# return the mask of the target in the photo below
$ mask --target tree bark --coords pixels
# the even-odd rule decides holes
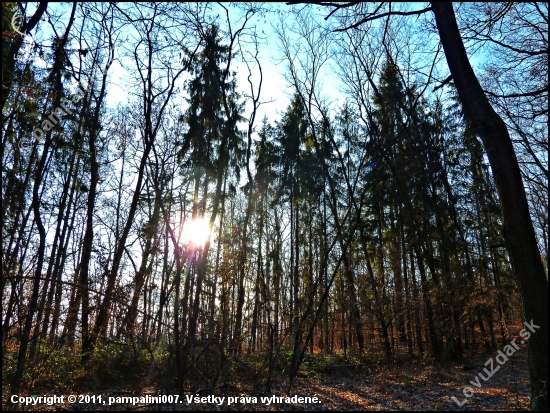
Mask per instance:
[[[44,172],[46,161],[52,145],[52,134],[48,133],[45,141],[42,155],[37,167],[33,188],[31,209],[32,209],[39,236],[39,243],[37,251],[37,260],[34,272],[34,277],[32,285],[32,292],[27,313],[25,317],[24,327],[21,334],[16,370],[11,383],[11,391],[14,395],[18,393],[24,370],[27,359],[27,352],[34,315],[37,309],[40,289],[40,282],[44,260],[46,244],[46,231],[44,226],[40,209],[40,205],[42,200],[40,190],[44,176]]]
[[[245,298],[245,287],[244,283],[246,275],[246,262],[247,254],[246,254],[248,235],[248,227],[252,211],[254,193],[249,193],[248,195],[247,204],[241,239],[241,244],[239,254],[239,281],[237,305],[234,336],[233,337],[232,350],[235,355],[240,355],[242,343],[241,344],[243,313]]]
[[[455,83],[462,104],[465,117],[475,132],[483,141],[498,190],[503,214],[503,233],[512,264],[521,292],[526,322],[540,326],[532,335],[529,341],[529,362],[532,397],[530,406],[532,410],[547,410],[548,352],[548,284],[538,248],[518,163],[508,131],[504,122],[491,106],[471,66],[459,32],[452,4],[432,2],[432,7],[441,41],[452,77]]]
[[[158,225],[160,216],[160,204],[162,201],[157,195],[155,197],[152,215],[147,225],[146,237],[147,237],[142,257],[142,260],[139,271],[135,274],[135,287],[130,306],[129,306],[126,319],[123,327],[128,337],[134,337],[134,326],[137,316],[139,299],[143,288],[147,272],[147,266],[149,262],[149,258],[152,252],[154,256],[154,241],[153,239],[158,229]]]

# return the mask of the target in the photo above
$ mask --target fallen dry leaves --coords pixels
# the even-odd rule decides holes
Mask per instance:
[[[219,389],[215,392],[216,396],[256,396],[259,403],[253,404],[236,403],[231,405],[197,404],[189,404],[185,402],[177,404],[123,404],[113,405],[91,404],[48,406],[44,405],[28,406],[26,410],[62,410],[66,411],[81,410],[86,411],[99,410],[172,411],[276,411],[297,410],[301,411],[316,410],[425,410],[527,410],[529,402],[529,378],[526,349],[521,349],[492,377],[479,388],[474,388],[472,397],[460,408],[452,399],[452,395],[462,402],[464,398],[462,390],[483,368],[488,355],[481,355],[468,360],[469,368],[465,369],[463,364],[454,365],[445,370],[438,370],[428,366],[426,369],[405,367],[392,372],[364,373],[348,370],[339,371],[335,374],[309,372],[298,379],[292,393],[301,396],[318,396],[322,402],[318,404],[292,404],[282,403],[266,405],[261,403],[260,397],[274,395],[286,398],[286,383],[282,381],[274,384],[271,395],[252,393],[252,383],[243,382],[224,390]],[[144,389],[140,392],[113,390],[100,393],[106,398],[115,394],[131,396],[159,395],[155,389]]]

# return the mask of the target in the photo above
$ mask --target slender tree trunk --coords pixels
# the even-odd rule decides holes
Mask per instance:
[[[147,238],[142,257],[142,261],[139,270],[135,276],[135,286],[134,291],[125,322],[125,327],[123,327],[130,336],[133,336],[134,324],[136,320],[138,303],[144,283],[146,274],[146,270],[153,247],[153,239],[158,228],[158,223],[160,215],[160,204],[162,201],[157,195],[155,197],[152,215],[147,225],[147,229],[146,234]]]
[[[72,234],[72,230],[76,216],[76,211],[72,211],[77,184],[77,177],[80,164],[80,152],[76,151],[77,155],[76,165],[73,178],[67,205],[67,212],[63,219],[63,228],[61,236],[59,251],[54,265],[52,278],[55,285],[55,302],[53,308],[52,320],[50,330],[50,341],[52,341],[57,330],[59,321],[60,313],[62,289],[62,276],[65,263],[67,256],[67,252],[68,244]],[[48,312],[45,319],[45,323],[47,326],[50,313]]]
[[[405,329],[405,322],[403,300],[403,270],[401,266],[401,257],[402,253],[400,249],[401,245],[398,232],[395,224],[394,207],[390,207],[390,222],[392,235],[394,238],[393,246],[390,250],[390,260],[392,269],[394,274],[395,296],[395,310],[397,314],[397,333],[400,341],[405,342],[407,341]]]
[[[406,312],[407,320],[407,344],[408,352],[409,356],[413,357],[413,346],[412,323],[412,319],[411,308],[414,304],[411,297],[410,286],[407,264],[407,251],[405,241],[405,235],[403,221],[400,219],[401,250],[404,282],[405,292]]]
[[[49,157],[52,146],[52,132],[48,131],[46,137],[42,154],[36,169],[31,206],[39,235],[39,244],[37,254],[37,261],[34,273],[32,292],[21,337],[16,370],[11,382],[11,390],[13,394],[18,392],[27,358],[27,352],[34,315],[37,310],[40,289],[40,285],[46,245],[46,231],[41,217],[40,206],[42,195],[40,191],[46,168],[46,162]],[[23,38],[19,35],[9,51],[14,53],[9,56],[8,66],[12,65],[6,79],[2,78],[7,81],[2,90],[2,108],[3,108],[11,87],[14,61],[13,57],[17,52],[22,43]],[[56,68],[60,60],[56,57],[51,75],[55,80],[54,90],[56,94],[53,107],[58,107],[60,102],[62,89],[60,70]],[[34,27],[45,10],[47,3],[42,2],[37,12],[25,26]],[[68,36],[74,17],[75,6],[69,22],[64,36]],[[65,37],[58,46],[58,50],[62,50],[67,40]],[[2,144],[2,156],[4,146]]]
[[[69,165],[66,182],[64,183],[60,202],[58,210],[57,224],[54,236],[54,242],[52,247],[45,279],[44,284],[43,292],[38,310],[36,322],[30,351],[31,356],[34,354],[39,337],[43,339],[46,338],[53,299],[57,284],[57,269],[62,255],[64,239],[67,229],[67,219],[69,215],[74,188],[73,169],[77,160],[77,151],[73,151]],[[44,323],[41,323],[44,311]],[[79,171],[77,166],[76,171]]]
[[[299,238],[300,230],[300,207],[299,202],[296,202],[295,210],[294,241],[294,247],[295,251],[294,256],[294,268],[292,272],[293,276],[292,279],[292,283],[293,291],[290,292],[293,296],[294,308],[293,307],[294,315],[293,325],[297,328],[299,321],[301,310],[301,305],[299,296],[300,276],[299,270],[300,258],[300,242]],[[298,340],[298,337],[295,338]]]
[[[240,242],[239,261],[239,283],[237,297],[237,304],[235,324],[235,328],[232,345],[234,354],[239,356],[241,348],[242,325],[243,319],[244,298],[245,290],[244,285],[246,273],[245,269],[246,267],[246,259],[247,255],[246,253],[248,234],[248,226],[252,212],[253,202],[253,195],[248,193],[247,200],[247,204],[243,226],[241,244]]]
[[[211,244],[210,233],[203,248],[202,257],[198,265],[195,298],[193,305],[193,312],[189,321],[189,338],[194,341],[195,339],[200,303],[200,295],[202,291],[202,285],[206,275],[208,256]],[[219,211],[219,206],[222,194],[222,185],[224,180],[223,178],[229,161],[228,136],[224,134],[220,143],[218,162],[218,169],[216,181],[216,189],[214,197],[212,212],[210,219],[210,229],[213,226]]]
[[[162,341],[163,323],[163,312],[165,304],[167,299],[168,293],[168,287],[171,271],[173,267],[173,264],[169,265],[169,259],[168,261],[169,252],[169,232],[168,227],[169,223],[165,222],[164,227],[164,240],[163,263],[163,269],[161,281],[160,292],[159,304],[155,321],[156,321],[157,330],[156,332],[157,342],[156,340],[158,346]]]
[[[225,198],[226,190],[227,172],[224,176],[223,197],[220,214],[220,220],[218,232],[217,243],[216,257],[215,270],[213,276],[210,305],[209,333],[212,339],[215,335],[215,328],[216,324],[215,317],[215,301],[217,290],[217,284],[220,265],[220,256],[223,244],[222,240],[224,224],[225,214]]]
[[[344,266],[344,272],[348,286],[349,291],[350,307],[350,314],[351,318],[350,320],[355,330],[355,334],[360,351],[363,351],[364,347],[364,340],[362,332],[362,326],[361,313],[358,304],[356,288],[354,279],[355,277],[354,272],[351,266],[350,261],[346,253],[343,260]],[[343,243],[341,241],[341,247],[343,247]]]
[[[420,354],[424,354],[424,348],[422,336],[422,331],[420,315],[420,303],[418,293],[418,286],[416,280],[413,249],[411,247],[410,254],[410,263],[412,284],[412,288],[414,308],[414,313],[415,329],[417,345]]]
[[[89,342],[89,346],[93,346],[98,338],[105,333],[105,329],[108,323],[113,293],[119,268],[126,245],[126,241],[131,228],[134,222],[134,218],[137,208],[146,165],[153,143],[153,137],[146,140],[144,149],[139,167],[136,186],[132,198],[126,224],[120,237],[117,241],[116,249],[114,254],[112,266],[107,279],[107,286],[104,294],[104,298],[100,306],[99,310]]]
[[[86,354],[91,350],[92,346],[89,329],[89,294],[88,290],[89,284],[88,280],[93,240],[94,226],[93,216],[94,212],[99,180],[99,164],[97,158],[96,144],[96,128],[90,131],[88,140],[90,157],[90,183],[87,204],[86,229],[83,242],[79,276],[79,289],[78,294],[80,294],[82,303],[82,353],[84,358],[87,358]]]
[[[42,183],[44,169],[52,143],[51,132],[48,132],[44,145],[43,152],[36,171],[33,189],[33,197],[31,206],[39,235],[39,243],[37,253],[37,259],[32,286],[32,292],[20,341],[16,370],[11,382],[11,392],[16,395],[18,392],[27,358],[27,352],[34,315],[37,309],[42,271],[46,244],[46,231],[42,221],[40,209],[41,198],[40,193],[40,187]]]

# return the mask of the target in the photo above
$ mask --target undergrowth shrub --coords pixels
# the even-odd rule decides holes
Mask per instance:
[[[133,385],[156,381],[164,372],[168,355],[167,351],[161,347],[150,350],[129,345],[123,342],[98,342],[84,363],[79,346],[73,349],[65,347],[60,349],[41,340],[38,345],[34,356],[30,358],[23,376],[23,385],[29,389],[74,390],[91,386]],[[5,386],[9,383],[15,371],[17,363],[17,352],[11,352],[6,355],[2,370],[2,380]]]

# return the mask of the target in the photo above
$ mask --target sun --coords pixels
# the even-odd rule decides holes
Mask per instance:
[[[183,226],[182,233],[182,240],[183,244],[187,244],[191,247],[204,247],[205,244],[209,236],[210,231],[210,227],[209,222],[205,219],[201,218],[197,218],[192,220],[186,221]]]

